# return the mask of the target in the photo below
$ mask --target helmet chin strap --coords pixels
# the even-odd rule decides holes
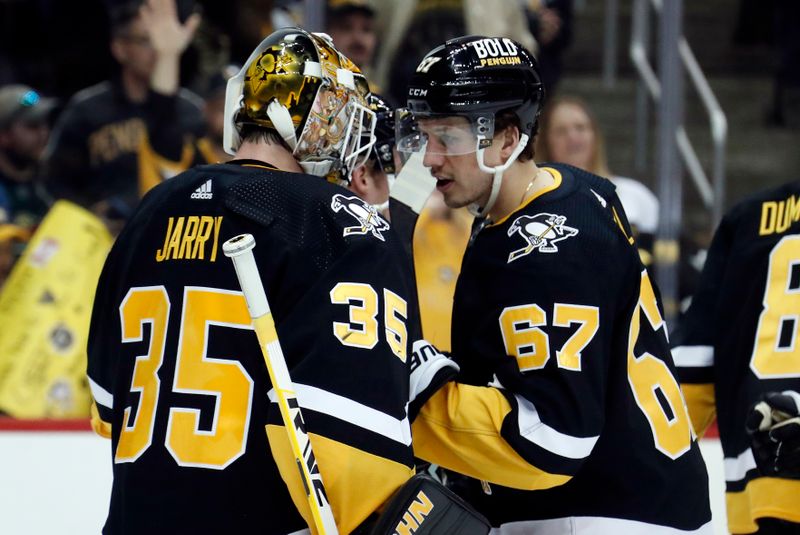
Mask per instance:
[[[522,134],[518,143],[514,150],[505,163],[499,166],[491,167],[484,164],[484,154],[485,148],[479,148],[476,155],[479,167],[483,172],[489,173],[493,173],[492,185],[490,194],[486,204],[482,207],[476,203],[472,203],[468,207],[469,212],[476,217],[485,217],[493,207],[498,197],[504,172],[515,162],[529,140],[529,135]],[[481,143],[479,138],[478,143]]]

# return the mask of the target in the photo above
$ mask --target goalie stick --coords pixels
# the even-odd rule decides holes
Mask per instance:
[[[274,321],[252,250],[255,246],[255,238],[250,234],[242,234],[226,241],[223,245],[223,253],[232,259],[237,276],[245,298],[252,321],[276,396],[284,424],[303,483],[317,533],[321,535],[337,535],[338,532],[312,448],[305,426],[300,407],[278,338]]]

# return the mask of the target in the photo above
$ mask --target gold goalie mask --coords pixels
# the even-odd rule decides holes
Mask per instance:
[[[335,182],[348,182],[352,170],[366,161],[374,142],[375,115],[367,103],[368,83],[355,65],[335,48],[328,35],[311,33],[298,28],[285,28],[271,34],[256,48],[240,71],[227,82],[224,133],[224,149],[233,155],[241,143],[240,131],[243,125],[251,124],[274,130],[282,137],[305,172],[326,178]]]

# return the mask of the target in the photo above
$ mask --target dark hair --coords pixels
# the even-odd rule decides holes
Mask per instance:
[[[252,142],[256,143],[261,142],[280,145],[291,153],[293,151],[279,134],[275,130],[263,127],[258,125],[245,123],[241,126],[240,136],[243,142]]]
[[[131,0],[117,4],[110,8],[109,13],[110,31],[113,38],[124,32],[128,29],[129,24],[139,16],[139,11],[142,4],[142,0]]]
[[[496,113],[494,127],[495,135],[504,130],[510,127],[515,127],[520,133],[522,130],[520,120],[516,113],[512,110],[502,110]],[[523,162],[533,160],[535,151],[534,148],[534,141],[538,124],[534,126],[531,136],[526,145],[518,157],[518,161]]]

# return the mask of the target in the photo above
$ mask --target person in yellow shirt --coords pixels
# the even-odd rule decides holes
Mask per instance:
[[[414,236],[414,255],[421,319],[424,338],[442,351],[450,352],[451,346],[450,338],[453,298],[462,260],[469,238],[473,218],[466,209],[451,209],[444,204],[444,200],[440,192],[435,192],[428,201],[419,218]]]

